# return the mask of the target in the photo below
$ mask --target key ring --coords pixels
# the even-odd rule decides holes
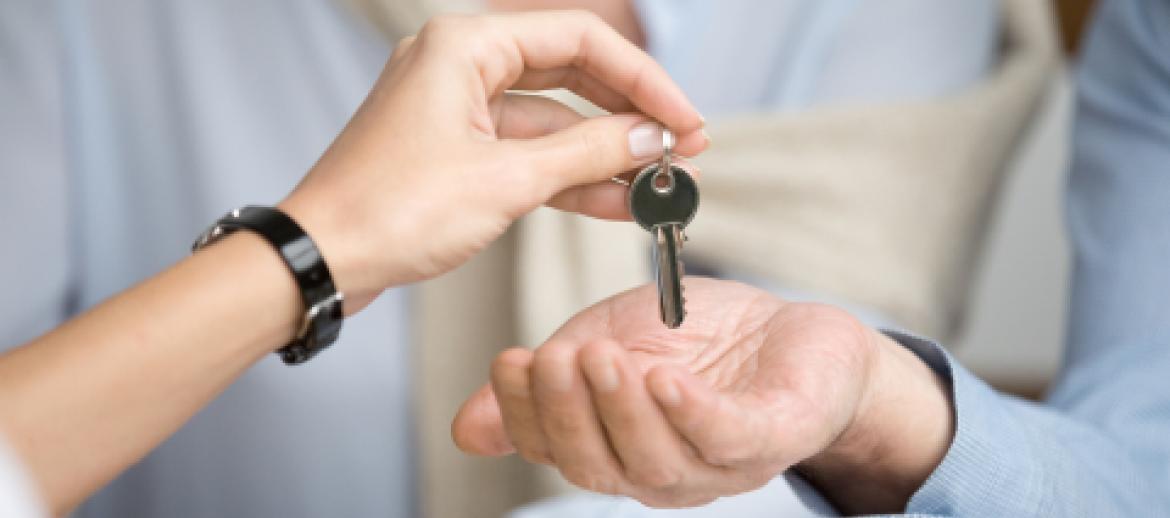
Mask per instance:
[[[675,144],[675,138],[673,134],[669,129],[663,128],[662,136],[663,152],[659,168],[655,175],[654,182],[652,183],[654,191],[661,196],[666,196],[673,192],[675,185],[675,180],[672,169],[671,159],[673,148]],[[666,180],[665,185],[659,186],[659,179],[665,174]]]

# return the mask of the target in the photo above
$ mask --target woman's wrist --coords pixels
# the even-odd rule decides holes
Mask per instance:
[[[233,297],[242,303],[250,303],[249,307],[241,307],[240,311],[255,312],[255,308],[262,306],[267,308],[263,313],[263,318],[255,317],[246,343],[257,345],[256,351],[263,353],[271,352],[292,340],[303,318],[305,309],[295,280],[279,254],[265,238],[251,231],[242,230],[234,233],[192,256],[189,264],[181,264],[178,268],[196,273],[189,274],[192,279],[197,277],[246,278],[252,281],[245,289],[255,298],[253,303],[238,297]],[[220,290],[219,283],[205,282],[209,290]]]
[[[387,275],[394,276],[395,272],[385,272],[386,257],[377,262],[369,249],[376,248],[374,243],[384,237],[376,232],[365,230],[368,225],[362,222],[360,211],[352,209],[337,209],[331,204],[320,201],[310,193],[295,192],[276,206],[303,228],[318,249],[333,279],[336,289],[345,296],[344,310],[347,315],[357,312],[389,285],[385,279]]]
[[[878,345],[869,382],[853,420],[831,445],[819,454],[801,463],[798,470],[843,511],[849,513],[894,513],[903,511],[909,500],[941,462],[950,446],[954,431],[954,414],[946,383],[912,352],[888,337],[874,331],[875,341]]]

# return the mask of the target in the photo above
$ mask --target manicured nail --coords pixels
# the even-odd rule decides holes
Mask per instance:
[[[662,376],[658,377],[655,383],[656,387],[655,393],[660,403],[669,406],[676,407],[681,404],[681,394],[678,385],[678,381],[674,375]]]
[[[630,152],[635,161],[641,162],[654,159],[662,155],[663,151],[662,127],[657,124],[652,122],[645,122],[635,126],[629,131],[628,135]]]
[[[604,358],[592,362],[587,372],[590,381],[596,389],[602,392],[614,392],[618,390],[620,382],[615,363],[611,358]]]

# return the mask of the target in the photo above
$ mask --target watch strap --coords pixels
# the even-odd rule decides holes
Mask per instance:
[[[273,246],[293,275],[306,310],[293,341],[276,351],[286,364],[299,364],[305,362],[338,339],[343,319],[343,294],[338,291],[324,259],[316,245],[302,227],[286,214],[276,208],[260,206],[244,206],[228,213],[197,238],[192,248],[196,251],[217,241],[230,233],[243,229],[257,233]]]

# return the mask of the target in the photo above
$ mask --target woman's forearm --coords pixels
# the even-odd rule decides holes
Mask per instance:
[[[303,309],[292,276],[275,251],[260,236],[241,231],[98,306],[70,322],[0,358],[0,424],[54,511],[62,514],[159,444],[256,361],[290,340]]]
[[[596,17],[582,12],[549,12],[471,17],[453,15],[432,20],[418,35],[401,41],[368,98],[328,150],[280,207],[313,238],[346,300],[346,312],[354,313],[390,286],[432,278],[460,265],[501,235],[516,218],[544,204],[608,219],[629,217],[623,195],[609,179],[658,157],[662,134],[637,130],[654,118],[678,136],[674,152],[690,157],[707,147],[702,118],[660,66]],[[277,253],[259,236],[239,232],[33,342],[0,357],[0,423],[56,511],[65,511],[148,452],[261,357],[290,340],[303,308],[297,286]],[[623,113],[586,120],[560,103],[534,96],[505,94],[508,90],[571,87],[601,107]],[[587,74],[590,88],[577,88]]]

